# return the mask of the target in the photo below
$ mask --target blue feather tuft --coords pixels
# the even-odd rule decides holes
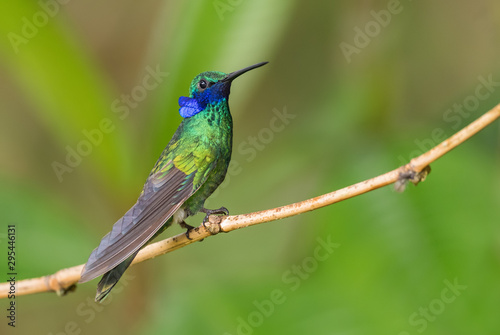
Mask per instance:
[[[181,96],[178,102],[180,107],[179,112],[182,117],[185,118],[191,117],[197,114],[203,110],[204,108],[200,105],[196,99],[188,97]]]

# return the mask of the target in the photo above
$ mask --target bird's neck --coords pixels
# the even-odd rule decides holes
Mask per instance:
[[[226,136],[232,128],[232,118],[229,109],[228,103],[226,97],[216,102],[208,103],[202,111],[191,117],[183,119],[184,128],[183,128],[189,132],[193,131],[202,134],[210,134],[213,136]]]
[[[221,127],[225,128],[228,127],[232,127],[232,118],[230,112],[228,103],[226,98],[224,98],[215,103],[209,103],[205,109],[202,113],[205,118],[207,122],[210,127]]]

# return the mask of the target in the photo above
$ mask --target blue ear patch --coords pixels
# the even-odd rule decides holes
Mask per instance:
[[[202,106],[198,103],[196,99],[192,98],[186,97],[181,96],[178,101],[180,107],[179,112],[182,117],[185,118],[191,117],[197,114],[203,110]]]

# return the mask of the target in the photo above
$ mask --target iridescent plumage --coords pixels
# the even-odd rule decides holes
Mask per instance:
[[[231,157],[232,143],[232,120],[228,104],[231,82],[241,74],[265,64],[265,62],[228,74],[217,72],[205,72],[195,77],[190,86],[190,96],[179,98],[180,114],[184,119],[161,155],[147,180],[136,204],[119,220],[115,223],[110,233],[103,237],[100,244],[91,254],[82,272],[80,282],[86,282],[103,274],[97,289],[96,302],[104,299],[120,278],[140,249],[173,223],[177,223],[184,227],[189,227],[183,219],[202,211],[208,214],[227,214],[227,210],[223,208],[213,211],[204,209],[204,202],[224,180]]]

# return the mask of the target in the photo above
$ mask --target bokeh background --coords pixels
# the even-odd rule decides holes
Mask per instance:
[[[228,0],[202,1],[72,1],[62,4],[53,0],[19,1],[0,4],[0,148],[0,241],[1,255],[7,255],[7,224],[16,224],[18,279],[40,276],[83,263],[118,218],[134,203],[150,170],[179,123],[177,98],[186,94],[192,77],[208,69],[230,72],[264,60],[271,63],[235,80],[230,101],[234,122],[233,173],[206,205],[213,208],[225,205],[234,215],[270,208],[323,194],[396,168],[464,126],[500,102],[500,71],[498,48],[500,44],[500,3],[493,0],[467,2],[445,1],[256,1]],[[78,286],[77,291],[62,298],[50,293],[17,297],[17,333],[28,334],[447,334],[498,334],[500,327],[500,127],[498,121],[435,163],[427,180],[401,194],[388,187],[297,217],[217,236],[131,268],[105,305],[93,304],[97,280]],[[88,149],[85,134],[99,128],[102,119],[109,119],[113,129]],[[68,149],[86,152],[58,178],[53,163],[66,164]],[[151,71],[161,71],[155,88],[145,90],[143,82]],[[134,93],[136,99],[127,106],[122,97]],[[7,329],[6,312],[2,306],[2,329]],[[328,254],[321,241],[335,243]],[[201,215],[188,221],[195,226],[201,222]],[[7,273],[5,260],[0,261],[2,274]],[[176,226],[165,235],[181,233]]]

